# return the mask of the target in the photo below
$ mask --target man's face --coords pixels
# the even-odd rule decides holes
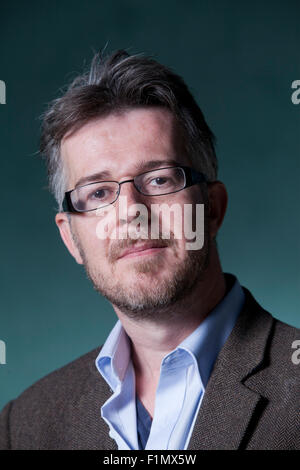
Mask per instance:
[[[144,204],[149,211],[149,217],[145,224],[149,226],[148,240],[127,238],[121,239],[109,237],[114,233],[125,233],[130,224],[139,214],[124,217],[124,213],[118,214],[120,199],[107,208],[91,212],[71,215],[71,231],[73,239],[69,242],[68,247],[78,263],[83,263],[87,273],[95,288],[123,312],[134,318],[154,318],[164,307],[168,307],[186,294],[203,275],[208,263],[208,240],[204,240],[204,247],[200,250],[187,250],[185,236],[174,238],[175,225],[171,224],[170,239],[162,239],[161,234],[164,229],[165,219],[157,209],[152,212],[152,217],[158,217],[160,221],[160,236],[158,240],[151,241],[150,225],[151,221],[151,208],[153,204],[180,205],[184,222],[184,205],[189,204],[203,203],[200,187],[196,185],[175,193],[161,196],[146,196],[139,193],[131,182],[121,185],[121,195],[129,208],[132,204]],[[180,165],[192,166],[185,154],[179,129],[174,118],[170,112],[162,108],[139,108],[91,121],[72,134],[64,138],[61,147],[62,156],[68,177],[68,190],[73,189],[82,178],[104,172],[92,181],[112,180],[122,182],[151,169]],[[107,221],[107,238],[97,236],[97,225],[101,221]],[[127,252],[138,247],[143,251]],[[64,227],[65,234],[69,231]]]

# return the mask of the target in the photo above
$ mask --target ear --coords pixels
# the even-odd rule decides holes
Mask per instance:
[[[68,217],[66,213],[61,212],[56,214],[55,218],[55,222],[60,232],[61,237],[65,245],[70,253],[75,259],[78,264],[83,264],[83,261],[79,251],[75,243],[73,238],[69,221]]]
[[[209,211],[209,220],[210,234],[211,238],[215,238],[224,218],[227,206],[228,200],[228,195],[224,184],[220,181],[216,181],[208,184]]]

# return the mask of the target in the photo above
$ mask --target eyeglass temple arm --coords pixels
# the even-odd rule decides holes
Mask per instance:
[[[207,180],[204,174],[197,171],[189,167],[181,167],[185,170],[186,178],[186,185],[189,186],[199,183],[204,182],[208,181]]]
[[[66,191],[65,196],[62,205],[63,212],[77,212],[75,208],[73,206],[70,195],[71,191],[67,192]]]

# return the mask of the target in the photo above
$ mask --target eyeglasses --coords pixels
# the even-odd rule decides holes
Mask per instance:
[[[146,196],[158,196],[175,193],[193,185],[206,181],[204,174],[198,172],[191,168],[183,166],[176,167],[169,167],[161,168],[145,172],[136,176],[132,179],[127,180],[120,183],[116,181],[105,181],[95,182],[80,186],[65,193],[65,197],[63,203],[63,211],[68,212],[76,213],[87,212],[99,209],[114,203],[117,199],[120,193],[121,185],[132,181],[137,191]]]

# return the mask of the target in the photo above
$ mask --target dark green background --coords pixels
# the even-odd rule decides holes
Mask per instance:
[[[170,1],[74,1],[2,2],[0,14],[0,78],[7,83],[7,105],[0,105],[1,199],[1,302],[0,337],[7,344],[7,365],[0,365],[0,407],[39,378],[102,343],[115,322],[116,317],[110,305],[95,292],[85,276],[83,268],[76,264],[65,248],[54,223],[55,203],[46,190],[46,171],[37,154],[40,122],[38,118],[48,101],[57,96],[58,91],[89,63],[94,51],[107,45],[107,52],[124,47],[131,53],[142,52],[153,55],[185,78],[218,138],[217,150],[220,164],[220,178],[227,184],[230,200],[227,214],[218,239],[224,271],[236,273],[242,284],[249,288],[260,303],[278,318],[293,325],[300,326],[299,311],[299,247],[300,107],[291,103],[291,82],[300,78],[300,54],[299,1]]]

